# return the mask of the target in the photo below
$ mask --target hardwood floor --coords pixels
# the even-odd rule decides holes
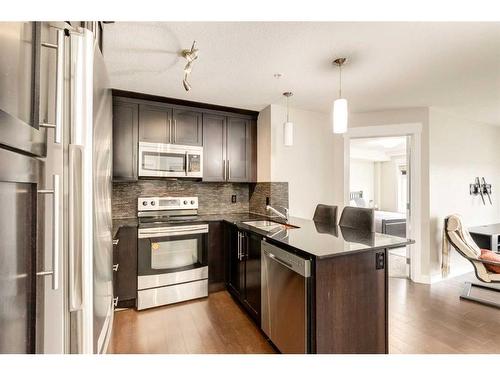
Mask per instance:
[[[252,353],[271,353],[275,352],[256,326],[231,297],[228,292],[223,291],[210,294],[209,298],[141,311],[130,309],[116,312],[112,337],[109,346],[108,353],[161,353],[178,354],[233,353],[237,354]]]
[[[389,321],[389,352],[394,354],[435,353],[500,353],[500,310],[468,301],[458,299],[463,287],[464,280],[473,281],[475,277],[471,274],[460,277],[436,283],[432,285],[416,284],[404,279],[391,278],[389,286],[389,304],[390,308]],[[500,299],[500,292],[493,298]]]
[[[264,338],[256,326],[233,300],[226,291],[209,294],[209,298],[141,311],[130,309],[116,312],[113,333],[109,347],[108,353],[275,353],[274,349]],[[389,350],[391,354],[470,353],[500,353],[500,310],[472,302],[458,299],[465,280],[474,280],[473,274],[429,285],[416,284],[404,279],[391,278],[389,286],[390,298]],[[500,293],[495,297],[500,299]]]

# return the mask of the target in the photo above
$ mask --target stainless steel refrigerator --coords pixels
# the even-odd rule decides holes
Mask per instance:
[[[0,22],[0,47],[3,51],[0,64],[0,204],[8,209],[0,211],[0,318],[0,353],[104,353],[111,332],[113,312],[111,214],[111,97],[104,64],[94,33],[90,30],[65,23]]]

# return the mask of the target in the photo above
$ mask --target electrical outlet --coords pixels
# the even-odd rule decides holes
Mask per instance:
[[[377,253],[376,254],[376,269],[384,269],[385,267],[385,255],[383,252],[379,252]]]
[[[237,201],[237,196],[236,195],[232,195],[231,197],[231,201],[232,203],[236,203]]]

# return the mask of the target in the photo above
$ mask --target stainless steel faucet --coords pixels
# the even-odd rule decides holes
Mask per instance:
[[[288,223],[289,217],[289,209],[285,207],[281,206],[277,206],[280,207],[284,210],[285,213],[284,214],[280,212],[271,206],[267,204],[266,209],[268,211],[270,211],[274,213],[279,217],[285,219]]]

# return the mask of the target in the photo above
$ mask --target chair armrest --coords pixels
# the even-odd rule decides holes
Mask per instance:
[[[500,266],[500,262],[498,262],[476,258],[468,257],[466,256],[467,259],[471,261],[477,261],[482,263],[485,264]]]

